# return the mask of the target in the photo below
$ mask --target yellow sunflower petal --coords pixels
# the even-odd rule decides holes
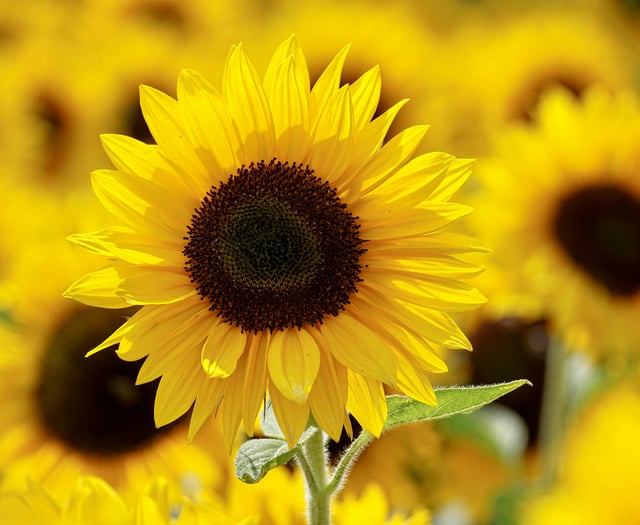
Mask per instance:
[[[353,370],[367,377],[371,377],[391,385],[395,381],[396,367],[395,358],[392,351],[381,337],[375,333],[367,326],[346,313],[330,320],[317,329],[320,335],[314,336],[325,339],[327,347],[332,353],[335,359],[348,369]]]
[[[382,383],[374,379],[363,376],[348,369],[348,391],[347,408],[362,426],[366,430],[374,436],[379,437],[382,431],[387,415],[387,406]]]
[[[95,253],[121,260],[131,264],[177,266],[184,266],[184,259],[177,245],[161,244],[151,244],[146,237],[138,234],[128,227],[108,227],[96,232],[70,235],[67,239]]]
[[[299,78],[300,73],[292,55],[277,65],[274,74],[265,78],[265,91],[272,109],[276,136],[275,156],[282,161],[299,161],[306,158],[311,144],[311,138],[309,134],[309,111],[308,90],[305,90],[305,82]],[[268,78],[272,78],[271,82],[267,82]]]
[[[349,182],[361,169],[377,151],[379,151],[391,125],[400,110],[408,102],[408,98],[398,102],[373,121],[366,124],[363,129],[359,130],[354,140],[354,148],[349,165],[345,173],[350,178],[344,177],[343,184]],[[355,200],[360,194],[360,188],[350,188],[349,198]]]
[[[359,172],[353,176],[353,184],[368,192],[384,182],[387,178],[391,176],[396,169],[406,163],[410,156],[415,152],[430,127],[422,124],[422,126],[414,126],[406,129],[396,135],[375,155],[367,162]]]
[[[176,367],[172,372],[163,374],[158,386],[154,407],[154,418],[157,426],[163,426],[176,420],[191,408],[195,400],[197,389],[202,372],[201,369],[193,367]]]
[[[375,66],[364,74],[351,85],[350,90],[353,107],[354,123],[354,128],[356,132],[361,131],[371,120],[378,106],[381,89],[381,81],[380,66]]]
[[[236,170],[238,165],[238,152],[240,145],[237,139],[232,118],[221,94],[203,77],[198,72],[188,69],[181,72],[178,82],[178,103],[183,112],[186,128],[191,141],[195,145],[196,151],[206,163],[211,178],[218,181],[223,180]],[[213,181],[208,178],[202,184],[208,188]]]
[[[277,387],[269,386],[269,397],[277,420],[281,430],[290,447],[294,447],[307,425],[309,417],[309,408],[308,404],[300,404],[286,398]]]
[[[181,167],[181,172],[198,180],[206,180],[207,170],[190,146],[182,117],[176,100],[156,89],[142,85],[140,89],[140,103],[143,115],[153,136],[166,158],[171,159],[174,164]]]
[[[117,270],[113,267],[109,267],[87,274],[76,281],[63,293],[64,297],[75,299],[87,305],[106,308],[125,308],[131,305],[125,298],[117,295],[116,291],[122,280]]]
[[[255,417],[264,401],[267,385],[268,371],[267,358],[268,350],[267,337],[253,336],[251,339],[247,354],[244,379],[245,389],[243,403],[244,425],[244,430],[247,435],[253,435]]]
[[[197,293],[189,279],[184,273],[176,273],[167,271],[157,270],[152,267],[140,267],[128,268],[120,267],[118,273],[121,278],[116,293],[130,304],[168,304],[177,302],[193,296]]]
[[[123,135],[113,134],[102,134],[100,137],[104,150],[111,161],[118,171],[136,175],[146,179],[152,179],[158,167],[165,164],[158,152],[157,146],[146,144],[134,138]]]
[[[339,88],[341,80],[342,69],[350,47],[350,45],[345,45],[340,51],[332,60],[322,73],[314,85],[311,91],[311,106],[313,118],[312,125],[312,129],[316,129],[317,125],[316,119],[323,112],[326,105],[329,100]]]
[[[347,398],[347,371],[343,366],[336,362],[330,352],[325,349],[320,350],[320,366],[317,379],[314,383],[309,396],[309,404],[315,420],[322,429],[335,441],[339,441],[345,418],[345,410]]]
[[[244,153],[243,162],[247,163],[262,159],[269,160],[274,156],[275,137],[271,111],[261,83],[253,66],[245,54],[242,46],[238,45],[232,49],[227,60],[223,77],[223,94],[226,100],[235,124]]]
[[[107,210],[123,219],[136,230],[142,229],[146,232],[150,231],[150,227],[164,237],[174,241],[182,239],[193,210],[193,202],[191,198],[170,185],[160,185],[142,178],[134,178],[120,172],[109,170],[97,170],[92,173],[92,185],[96,195]]]
[[[438,202],[430,203],[429,208],[415,208],[409,211],[390,209],[384,202],[369,205],[369,217],[361,219],[362,227],[362,235],[369,240],[388,239],[397,239],[408,238],[432,233],[437,231],[472,212],[470,207],[455,203],[442,203]],[[393,222],[388,219],[394,217]]]
[[[221,322],[212,327],[208,334],[201,353],[201,363],[204,370],[207,375],[212,378],[221,378],[228,377],[235,369],[239,357],[244,352],[247,341],[247,336],[246,332],[239,332],[236,327],[223,322]]]
[[[320,362],[319,350],[313,337],[305,330],[290,329],[283,331],[279,331],[272,335],[267,360],[270,378],[272,382],[286,398],[299,403],[305,403],[318,373]]]
[[[315,133],[313,150],[309,161],[318,175],[329,181],[336,179],[341,175],[349,163],[353,141],[353,110],[348,86],[344,86],[330,97],[322,112],[319,116]]]

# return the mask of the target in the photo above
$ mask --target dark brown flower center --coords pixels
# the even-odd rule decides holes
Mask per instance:
[[[360,272],[359,258],[364,251],[357,221],[327,182],[315,176],[310,168],[273,160],[268,164],[262,162],[241,168],[225,182],[210,190],[192,217],[184,250],[187,260],[186,269],[202,298],[210,301],[211,307],[223,320],[249,332],[270,331],[320,324],[326,316],[337,316],[356,291]]]
[[[131,315],[133,310],[112,310],[84,307],[78,307],[54,330],[42,360],[40,374],[35,394],[40,418],[49,435],[61,440],[67,446],[82,453],[106,456],[122,454],[142,448],[159,435],[167,431],[167,427],[156,429],[152,412],[157,384],[134,385],[140,363],[122,361],[112,349],[106,349],[88,358],[84,355],[103,340],[125,321],[125,315]]]
[[[565,197],[560,203],[553,221],[554,234],[570,258],[594,280],[606,288],[610,293],[621,296],[632,296],[640,290],[640,203],[637,198],[621,187],[613,185],[601,185],[582,188]]]

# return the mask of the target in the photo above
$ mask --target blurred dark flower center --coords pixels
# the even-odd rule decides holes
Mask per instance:
[[[596,185],[577,190],[568,195],[560,202],[553,220],[554,233],[569,257],[594,280],[603,286],[612,294],[625,297],[632,296],[640,290],[640,201],[623,188],[615,185]]]
[[[156,429],[153,416],[154,397],[157,385],[153,383],[136,386],[135,381],[140,363],[122,361],[115,353],[115,348],[106,349],[90,357],[85,357],[86,353],[101,342],[126,320],[125,316],[134,314],[135,309],[111,310],[80,306],[73,309],[68,317],[55,328],[43,356],[36,396],[40,419],[49,435],[62,441],[66,446],[83,453],[105,456],[117,455],[136,450],[147,445],[157,436],[167,431],[167,427]]]

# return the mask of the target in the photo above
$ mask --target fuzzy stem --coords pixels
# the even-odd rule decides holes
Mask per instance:
[[[309,525],[331,525],[331,512],[330,507],[332,494],[328,486],[328,463],[323,434],[318,427],[302,447],[298,449],[297,458],[306,479],[307,492],[308,518]]]
[[[333,494],[340,490],[343,483],[344,478],[350,467],[355,461],[359,455],[364,449],[373,439],[373,435],[363,429],[356,439],[352,442],[341,458],[328,485],[329,492]]]

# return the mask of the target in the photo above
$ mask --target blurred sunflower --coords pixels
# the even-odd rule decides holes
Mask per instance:
[[[169,496],[169,484],[166,479],[156,476],[147,481],[142,489],[138,489],[134,503],[129,503],[102,479],[92,476],[81,476],[75,482],[72,494],[67,499],[57,500],[48,493],[46,488],[30,479],[16,478],[5,479],[0,490],[0,512],[2,523],[29,525],[93,525],[97,523],[104,525],[196,525],[200,523],[214,523],[218,525],[252,525],[258,522],[254,519],[233,520],[224,512],[222,503],[212,499],[197,503],[185,498],[177,504],[173,503]]]
[[[333,521],[336,525],[350,525],[356,523],[366,523],[372,525],[427,525],[431,522],[429,513],[426,509],[418,507],[409,512],[399,512],[391,509],[381,488],[374,484],[369,484],[365,489],[361,497],[357,499],[352,496],[347,496],[335,502]]]
[[[534,5],[498,25],[494,19],[487,18],[483,22],[462,24],[445,49],[448,60],[457,66],[443,71],[446,94],[446,103],[433,122],[438,125],[448,117],[454,122],[448,125],[434,126],[436,135],[442,130],[450,136],[438,136],[437,143],[467,155],[480,156],[488,150],[490,134],[505,123],[518,120],[529,122],[535,117],[536,106],[542,94],[553,86],[561,86],[578,96],[591,85],[602,85],[613,91],[633,86],[639,67],[638,57],[611,24],[590,11],[559,5],[549,8],[549,4]]]
[[[8,314],[0,323],[0,396],[2,403],[0,414],[0,468],[6,473],[24,473],[43,483],[52,493],[66,497],[75,478],[82,474],[98,475],[126,494],[155,472],[169,478],[175,491],[185,482],[197,481],[202,487],[217,488],[225,480],[227,460],[221,433],[210,425],[190,447],[184,438],[184,421],[163,429],[156,429],[153,419],[154,385],[136,387],[135,382],[138,366],[118,359],[115,353],[107,352],[94,361],[83,356],[120,325],[135,309],[124,311],[91,308],[63,300],[60,294],[71,277],[96,264],[93,257],[64,241],[64,236],[79,226],[90,226],[99,215],[93,212],[93,195],[74,193],[66,200],[52,199],[32,187],[18,207],[23,211],[14,218],[14,226],[30,236],[15,251],[0,289],[1,310]],[[32,211],[25,220],[23,210],[28,206]],[[207,451],[198,444],[206,440]],[[14,200],[22,194],[16,193],[11,196]],[[24,223],[31,225],[16,223],[17,216]]]
[[[144,306],[92,353],[120,343],[118,354],[125,360],[146,359],[137,378],[141,384],[161,377],[155,402],[155,422],[162,426],[182,416],[195,402],[189,434],[191,438],[214,410],[221,416],[228,447],[242,423],[250,436],[266,391],[288,442],[293,446],[306,426],[310,412],[320,427],[337,440],[351,412],[369,432],[379,436],[387,414],[382,384],[389,384],[423,403],[436,403],[428,374],[447,370],[438,353],[442,347],[470,348],[467,340],[447,312],[475,308],[485,297],[465,281],[480,271],[458,257],[479,248],[474,242],[441,230],[470,209],[447,201],[470,174],[472,162],[441,153],[426,154],[409,161],[428,127],[411,127],[381,146],[402,101],[371,122],[380,93],[380,71],[375,66],[352,84],[339,85],[347,48],[341,50],[311,89],[304,55],[292,37],[277,49],[261,82],[241,46],[233,48],[226,63],[222,95],[197,72],[185,69],[178,81],[178,101],[148,86],[141,89],[141,108],[157,145],[147,145],[124,136],[105,136],[102,143],[118,171],[98,170],[91,179],[98,198],[125,225],[71,237],[72,241],[112,258],[110,266],[79,279],[64,295],[98,307]]]
[[[521,524],[526,525],[561,525],[614,523],[637,524],[638,520],[637,502],[638,492],[637,474],[640,470],[640,456],[637,445],[640,435],[640,396],[635,386],[620,385],[596,399],[574,425],[569,434],[565,447],[565,458],[558,483],[548,491],[533,498],[521,508]]]
[[[589,349],[600,355],[612,352],[637,352],[640,329],[637,319],[640,307],[640,184],[637,175],[640,146],[640,109],[637,99],[630,92],[613,97],[598,88],[586,92],[582,104],[565,90],[554,90],[541,100],[535,127],[513,126],[497,137],[493,158],[485,160],[480,169],[482,189],[476,203],[481,211],[475,225],[483,239],[494,248],[494,259],[509,283],[497,303],[505,306],[513,289],[512,299],[527,295],[526,310],[528,315],[547,315],[552,332],[567,338],[569,345],[575,349]],[[513,300],[511,306],[512,312],[518,313],[521,301]]]
[[[285,466],[272,470],[257,484],[247,484],[230,477],[225,498],[228,514],[238,519],[243,516],[258,516],[260,525],[305,525],[305,495],[304,480],[301,469],[292,469]],[[409,508],[398,507],[396,502],[389,498],[383,489],[369,479],[364,482],[359,491],[348,491],[338,496],[332,503],[332,522],[336,525],[348,525],[356,523],[365,523],[373,525],[425,525],[430,523],[429,514],[421,503]]]

